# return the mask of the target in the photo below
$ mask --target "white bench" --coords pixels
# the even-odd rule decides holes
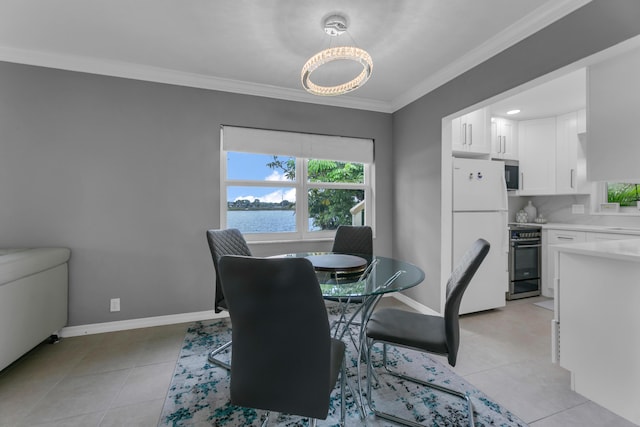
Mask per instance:
[[[36,248],[32,249],[0,249],[0,371],[51,335],[55,335],[67,322],[68,294],[68,262],[70,255],[70,250],[66,248]]]

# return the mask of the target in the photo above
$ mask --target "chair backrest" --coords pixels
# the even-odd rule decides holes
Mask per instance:
[[[219,267],[232,325],[231,402],[236,405],[322,419],[326,418],[329,409],[331,340],[327,313],[318,281],[312,263],[304,258],[260,258],[225,256],[220,260]]]
[[[211,229],[206,232],[208,244],[211,252],[216,278],[216,284],[214,306],[215,312],[219,312],[226,309],[225,297],[221,285],[218,263],[221,257],[227,255],[232,255],[253,256],[241,232],[237,229],[231,229]]]
[[[372,230],[370,226],[353,226],[341,225],[337,228],[333,244],[332,252],[340,253],[373,255]]]
[[[489,251],[490,243],[483,239],[477,239],[459,262],[457,266],[453,271],[447,283],[446,292],[446,298],[444,314],[445,324],[445,334],[447,342],[448,352],[448,361],[451,366],[455,366],[459,344],[459,310],[461,301],[465,291],[473,277]]]

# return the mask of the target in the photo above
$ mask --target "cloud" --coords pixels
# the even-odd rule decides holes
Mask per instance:
[[[282,171],[280,172],[276,170],[273,170],[271,174],[264,179],[267,181],[289,181]]]

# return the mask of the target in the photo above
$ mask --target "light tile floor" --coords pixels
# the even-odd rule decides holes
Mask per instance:
[[[188,324],[174,325],[63,339],[59,344],[42,344],[15,363],[0,373],[0,427],[35,426],[156,426],[185,333]],[[553,313],[532,303],[545,299],[541,297],[509,302],[505,308],[461,317],[461,342],[456,372],[534,427],[601,426],[629,427],[634,425],[569,390],[569,372],[550,362],[550,323]],[[382,298],[380,305],[408,308],[393,298]]]

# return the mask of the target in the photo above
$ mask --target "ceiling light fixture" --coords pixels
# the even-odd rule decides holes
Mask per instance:
[[[514,115],[520,113],[521,110],[517,109],[515,109],[513,110],[507,111],[506,115]]]
[[[315,95],[324,96],[332,96],[341,95],[354,90],[364,85],[371,75],[373,65],[371,57],[366,51],[354,46],[339,46],[329,48],[321,51],[310,58],[304,65],[301,72],[301,79],[303,87],[309,92]],[[336,60],[348,60],[357,62],[362,65],[363,69],[355,78],[345,83],[333,86],[323,86],[316,84],[311,81],[311,74],[321,66]],[[323,29],[330,37],[337,37],[347,31],[347,23],[345,17],[338,15],[333,15],[326,18]]]

